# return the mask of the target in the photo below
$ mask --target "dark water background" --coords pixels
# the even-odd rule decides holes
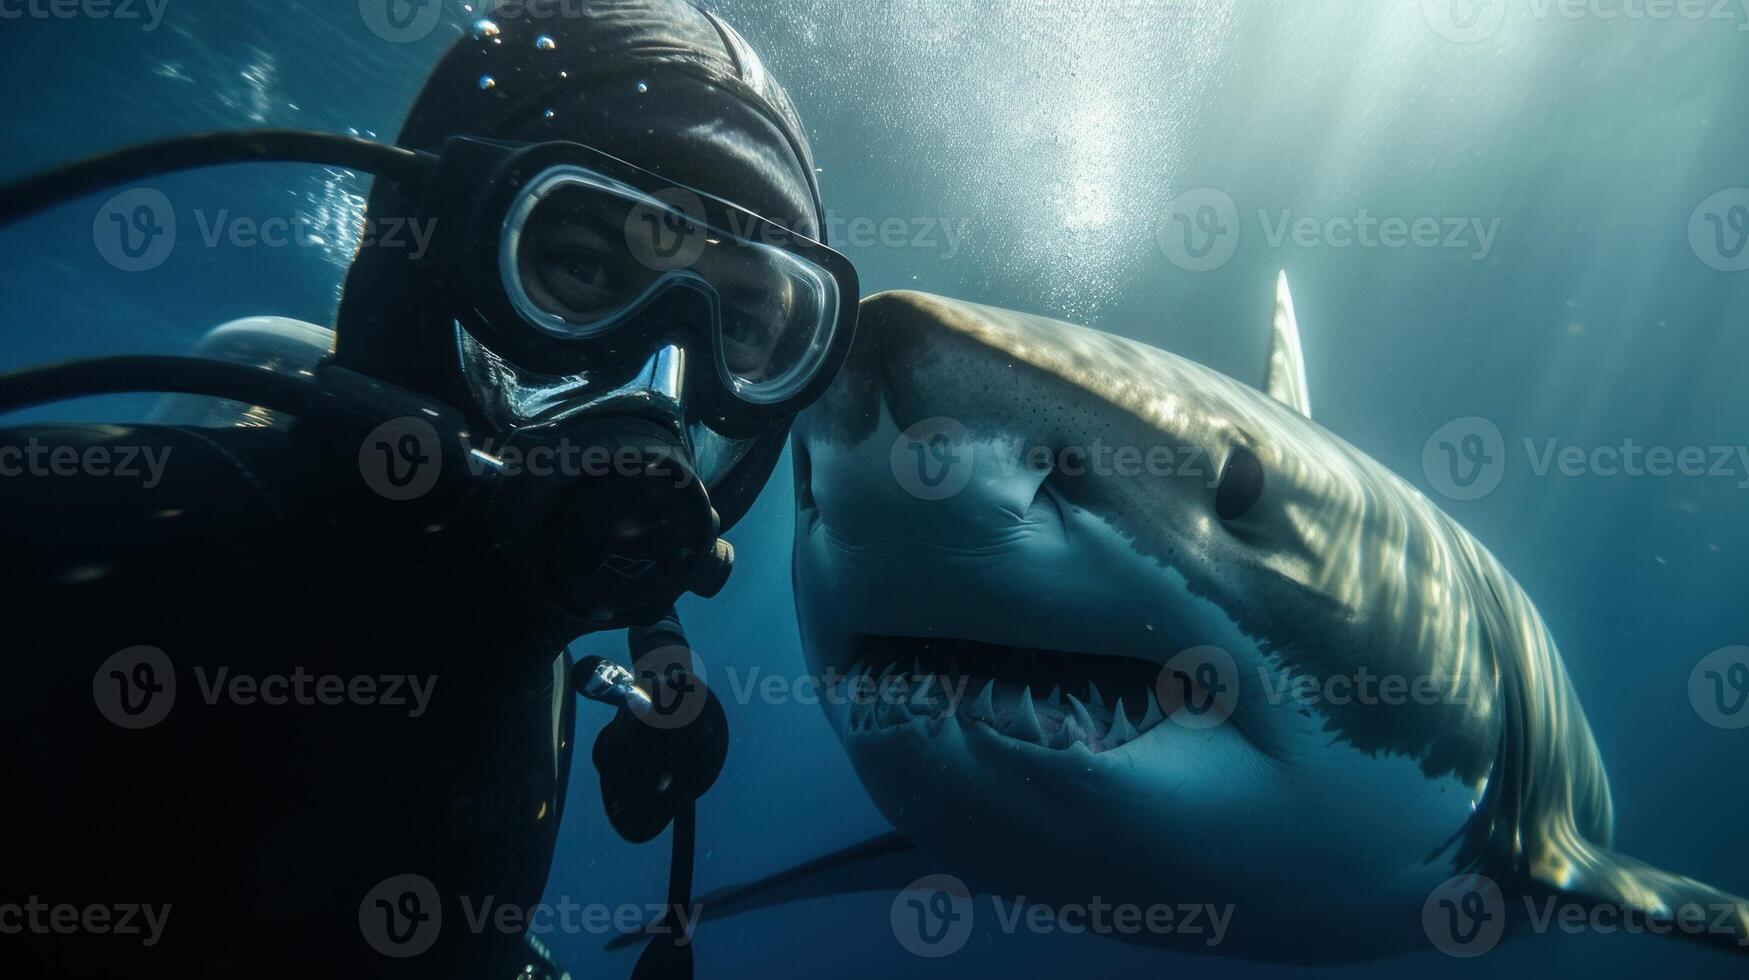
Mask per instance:
[[[1696,207],[1717,192],[1749,185],[1749,12],[1732,5],[1707,18],[1567,17],[1515,0],[1490,36],[1462,44],[1434,31],[1439,5],[1413,2],[1002,3],[955,0],[730,0],[719,5],[788,84],[809,126],[830,208],[845,222],[946,220],[965,232],[961,244],[849,245],[868,291],[905,286],[1073,319],[1173,349],[1250,382],[1260,375],[1275,270],[1293,276],[1318,419],[1426,490],[1423,445],[1447,421],[1478,415],[1501,429],[1512,460],[1494,493],[1446,505],[1523,581],[1555,633],[1612,772],[1620,850],[1749,894],[1749,730],[1709,726],[1688,699],[1688,675],[1709,650],[1749,642],[1749,471],[1722,477],[1537,476],[1520,444],[1736,447],[1749,441],[1749,272],[1722,272],[1723,252],[1690,241]],[[392,136],[427,67],[475,15],[450,0],[440,29],[417,43],[391,44],[365,29],[354,1],[169,0],[162,21],[0,20],[7,111],[0,174],[14,176],[81,155],[165,134],[260,124]],[[355,176],[306,167],[261,166],[174,176],[152,183],[177,204],[181,245],[159,269],[128,274],[103,263],[93,245],[94,198],[0,231],[6,366],[101,352],[182,352],[215,323],[264,312],[330,322],[364,186]],[[701,976],[1284,975],[1303,971],[1168,954],[1088,937],[1007,935],[983,920],[965,951],[941,961],[914,958],[893,939],[886,894],[837,898],[707,926],[698,940]],[[730,703],[736,739],[724,777],[702,806],[701,889],[744,881],[884,830],[815,707]],[[714,667],[793,674],[801,668],[789,585],[790,476],[785,466],[735,536],[741,566],[722,598],[686,609],[695,642]],[[1742,962],[1655,937],[1525,936],[1467,964],[1431,952],[1353,969],[1361,975],[1742,975]],[[666,845],[633,848],[612,837],[597,809],[594,771],[580,758],[548,898],[611,903],[660,901]],[[1497,219],[1491,248],[1372,248],[1272,243],[1265,225],[1291,216],[1355,217]],[[1232,261],[1205,273],[1176,266],[1160,242],[1163,216],[1180,193],[1214,187],[1235,202],[1241,233]],[[327,245],[276,249],[202,245],[194,210],[257,218],[314,215]],[[599,936],[549,936],[579,976],[624,976],[631,956],[599,954]],[[96,418],[137,411],[136,400],[39,412]],[[585,706],[578,731],[585,747],[599,719]]]

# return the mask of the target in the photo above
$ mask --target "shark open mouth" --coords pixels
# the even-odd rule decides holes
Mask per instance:
[[[933,735],[954,716],[962,726],[982,723],[1003,736],[1060,751],[1080,744],[1095,753],[1116,749],[1166,720],[1154,693],[1160,665],[1129,657],[1080,654],[961,640],[856,634],[851,641],[845,682],[850,693],[848,728],[855,735],[910,727]]]

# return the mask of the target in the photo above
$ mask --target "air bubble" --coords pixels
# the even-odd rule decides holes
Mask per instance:
[[[490,75],[483,75],[479,80],[479,86],[481,90],[489,90],[495,88],[496,82],[494,78]]]
[[[556,47],[556,41],[550,36],[544,34],[536,38],[534,44],[537,49],[543,51],[553,51]]]
[[[649,85],[645,82],[639,81],[636,86],[637,93],[644,94],[649,92]]]
[[[548,108],[543,111],[543,117],[549,120],[554,118],[556,114],[552,108]]]
[[[472,29],[472,35],[475,40],[484,40],[488,38],[497,38],[500,34],[500,28],[495,22],[489,19],[482,18],[474,22]]]

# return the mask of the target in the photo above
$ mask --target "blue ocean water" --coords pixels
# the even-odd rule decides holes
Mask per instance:
[[[1487,419],[1514,455],[1496,490],[1476,500],[1437,499],[1510,567],[1549,621],[1610,768],[1621,851],[1749,894],[1749,730],[1709,725],[1689,698],[1689,674],[1711,650],[1749,642],[1749,469],[1702,476],[1537,473],[1523,445],[1735,448],[1748,443],[1749,265],[1740,237],[1748,228],[1749,184],[1749,6],[1495,1],[1468,22],[1441,1],[1183,2],[725,0],[717,5],[784,79],[807,122],[839,243],[857,263],[866,291],[907,287],[1075,320],[1177,351],[1249,382],[1261,376],[1275,271],[1291,274],[1318,420],[1431,494],[1441,491],[1423,452],[1432,433],[1455,419]],[[9,96],[0,174],[9,177],[136,140],[206,129],[277,125],[392,137],[427,68],[477,14],[450,0],[438,30],[406,44],[372,34],[352,1],[167,0],[159,20],[24,16],[0,21]],[[309,167],[264,166],[178,175],[153,183],[176,205],[183,245],[153,271],[130,274],[103,262],[92,240],[93,199],[0,231],[7,367],[104,352],[182,352],[215,323],[264,312],[329,323],[366,185],[355,175]],[[697,941],[701,976],[1299,975],[1309,970],[1183,956],[1085,936],[1008,934],[983,920],[964,951],[936,961],[906,953],[888,925],[889,894],[827,899],[705,926]],[[730,702],[735,740],[723,778],[701,805],[700,890],[746,881],[886,830],[814,706]],[[735,535],[740,567],[722,596],[684,607],[693,640],[713,669],[795,675],[801,663],[790,593],[791,477],[785,465]],[[1741,962],[1665,938],[1525,935],[1471,963],[1430,952],[1350,969],[1360,975],[1741,975]],[[577,760],[549,901],[659,903],[666,874],[666,845],[628,846],[609,832],[586,757]],[[305,219],[319,242],[278,248],[204,242],[203,229],[235,217]],[[578,976],[624,975],[634,954],[602,954],[600,935],[547,936]],[[1435,220],[1438,242],[1387,244],[1386,221]],[[139,401],[121,400],[38,413],[103,419],[139,410]],[[1216,235],[1230,259],[1191,256],[1184,234]],[[603,718],[579,710],[580,745]],[[619,652],[607,637],[577,650]]]

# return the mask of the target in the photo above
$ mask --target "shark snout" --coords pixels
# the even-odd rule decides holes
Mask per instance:
[[[912,293],[884,293],[865,301],[856,350],[826,396],[797,420],[794,447],[797,483],[797,588],[806,627],[845,635],[950,636],[997,644],[1165,660],[1161,638],[1173,625],[1165,610],[1181,584],[1151,558],[1141,555],[1111,518],[1134,492],[1135,477],[1082,460],[1075,452],[1150,438],[1134,415],[1114,408],[1104,394],[1063,374],[1023,362],[1021,353],[1040,349],[1032,320],[998,318],[987,311]],[[1053,324],[1052,337],[1077,336],[1078,328]],[[1066,472],[1065,460],[1083,465]]]
[[[857,348],[828,394],[797,421],[795,447],[799,504],[806,516],[823,523],[841,542],[866,546],[888,541],[994,556],[1021,546],[1030,538],[1062,533],[1062,502],[1050,485],[1054,470],[1053,437],[1040,422],[1040,406],[1062,401],[1048,378],[1016,376],[1010,358],[988,338],[960,333],[918,304],[930,298],[907,293],[884,293],[865,301]]]

